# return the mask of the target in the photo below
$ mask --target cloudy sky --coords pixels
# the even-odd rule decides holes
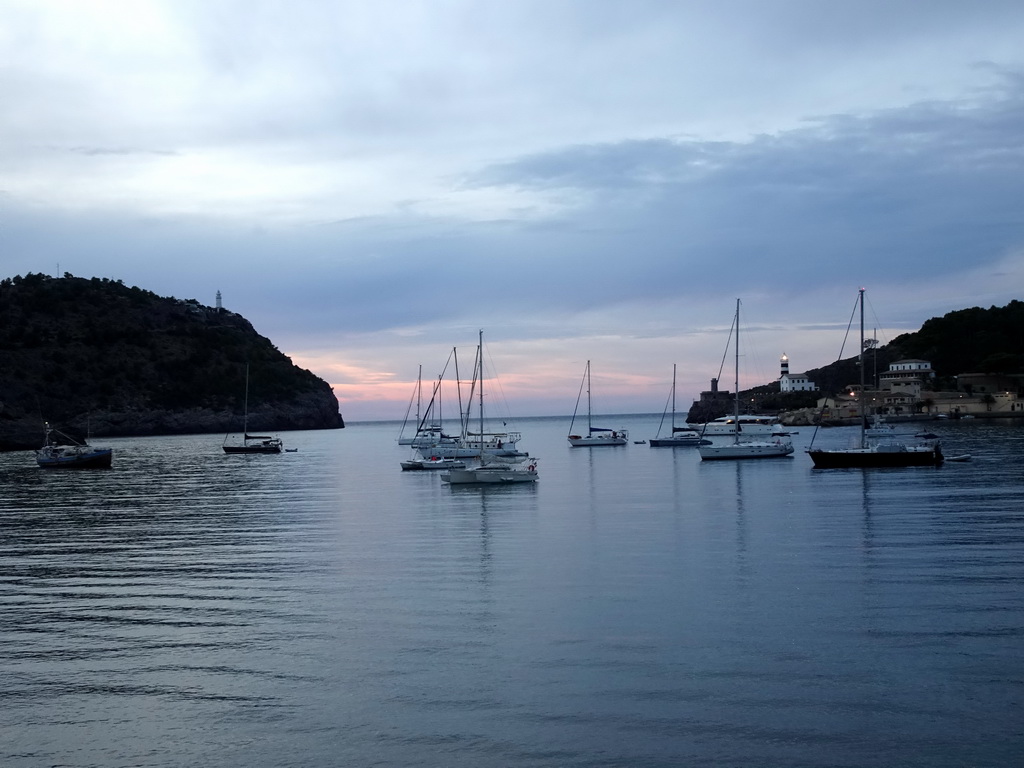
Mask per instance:
[[[835,360],[860,286],[867,287],[869,321],[882,343],[952,310],[1024,299],[1024,2],[919,2],[556,0],[287,0],[0,0],[0,274],[38,272],[110,277],[166,295],[214,304],[216,291],[284,352],[334,385],[347,421],[403,417],[420,364],[427,378],[438,375],[453,345],[469,360],[480,328],[511,411],[520,416],[571,413],[586,360],[592,359],[595,407],[605,413],[661,411],[676,362],[682,408],[718,374],[737,297],[742,300],[742,387],[774,380],[783,351],[799,372]]]

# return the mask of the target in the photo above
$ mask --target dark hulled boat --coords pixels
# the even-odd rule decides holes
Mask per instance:
[[[860,382],[859,404],[860,426],[860,441],[858,447],[842,449],[820,449],[810,448],[807,452],[816,468],[892,468],[926,466],[939,466],[944,460],[938,438],[924,440],[916,444],[907,444],[890,435],[873,442],[868,437],[867,413],[864,404],[865,380],[864,349],[864,288],[860,288],[858,296],[860,315],[860,351],[859,356]]]

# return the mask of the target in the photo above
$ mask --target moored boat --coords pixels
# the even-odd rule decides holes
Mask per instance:
[[[747,436],[786,436],[787,432],[775,416],[759,414],[730,414],[715,419],[704,424],[690,424],[691,427],[701,432],[705,437],[724,436],[732,436],[736,430],[736,426],[738,423],[740,432]]]
[[[416,385],[400,429],[398,440],[398,445],[413,445],[415,437],[411,436],[409,437],[405,436],[405,429],[408,423],[413,401],[416,403],[416,413],[415,420],[418,427],[421,422],[421,415],[420,411],[422,398],[422,365],[419,365],[419,371]]]
[[[281,453],[283,448],[283,441],[279,438],[267,436],[252,435],[245,433],[241,444],[223,445],[224,452],[228,454],[274,454]]]
[[[249,368],[247,363],[243,418],[243,437],[242,442],[229,444],[227,441],[229,436],[225,436],[223,451],[227,454],[278,454],[282,452],[283,442],[280,438],[258,435],[250,435],[247,430],[248,422]]]
[[[938,441],[933,441],[928,444],[910,445],[895,441],[886,441],[875,444],[846,449],[809,449],[808,453],[814,463],[815,468],[872,468],[934,466],[941,464],[944,460]]]
[[[571,447],[579,447],[621,446],[628,444],[628,429],[613,429],[602,427],[593,427],[592,422],[592,411],[590,362],[588,359],[570,426],[567,439]],[[586,388],[587,398],[587,435],[573,434],[573,429],[584,387]]]
[[[650,447],[687,447],[700,445],[703,438],[697,430],[691,427],[677,427],[675,419],[676,411],[676,365],[673,363],[673,371],[672,386],[670,392],[670,405],[663,413],[656,436],[650,439]],[[668,413],[671,412],[669,432],[665,437],[660,434]]]
[[[686,447],[697,446],[703,443],[708,445],[711,441],[701,436],[699,432],[692,428],[686,427],[674,427],[671,434],[667,436],[651,438],[649,442],[651,447]]]
[[[112,468],[112,449],[90,446],[87,441],[79,442],[53,428],[47,423],[45,427],[45,437],[43,446],[34,453],[39,467],[50,469],[75,468]],[[59,441],[59,436],[64,442]]]
[[[458,468],[453,468],[440,475],[441,480],[452,485],[481,484],[503,484],[532,483],[538,481],[537,458],[531,458],[528,467],[515,466],[526,459],[525,455],[508,456],[491,452],[485,448],[485,438],[489,433],[485,432],[484,411],[484,395],[483,342],[481,329],[477,350],[477,360],[474,372],[474,385],[478,386],[479,408],[479,432],[476,433],[478,466]]]
[[[739,378],[739,340],[740,300],[737,299],[734,322],[735,336],[734,412],[731,423],[731,440],[722,438],[697,446],[702,460],[730,460],[764,458],[777,458],[789,456],[794,452],[794,447],[788,437],[780,435],[763,439],[749,439],[751,432],[743,428],[740,411]],[[778,422],[774,420],[773,428]]]
[[[871,420],[870,425],[866,426],[864,432],[866,437],[871,438],[888,438],[896,436],[896,427],[877,414]]]
[[[506,465],[492,462],[473,467],[458,469],[453,469],[441,476],[442,481],[452,484],[510,484],[536,482],[538,478],[536,459],[530,459],[530,464],[525,467]]]
[[[909,444],[884,431],[880,423],[874,426],[874,436],[879,439],[871,440],[872,432],[869,428],[865,403],[864,326],[864,288],[860,288],[858,294],[860,317],[860,350],[859,354],[860,388],[858,399],[858,409],[860,418],[859,443],[856,447],[825,449],[812,447],[807,452],[816,468],[885,468],[931,466],[939,466],[944,460],[939,439],[923,439],[915,444]]]
[[[516,457],[525,458],[528,454],[517,450],[517,444],[522,438],[520,432],[495,432],[482,434],[470,432],[464,437],[444,437],[428,445],[419,446],[419,450],[422,455],[435,455],[447,458],[476,458],[482,452],[495,456]]]
[[[698,447],[702,460],[724,460],[754,458],[776,458],[788,456],[795,452],[792,443],[780,437],[772,439],[740,441],[704,444]]]
[[[420,459],[410,459],[400,463],[402,471],[422,471],[439,470],[462,469],[466,467],[465,462],[457,459],[433,456]]]
[[[458,368],[457,349],[453,348],[449,359],[435,384],[431,398],[417,427],[416,436],[409,442],[419,453],[422,458],[468,459],[477,458],[483,452],[493,455],[511,457],[525,457],[529,454],[518,451],[517,443],[523,438],[518,431],[504,430],[485,432],[482,425],[479,432],[474,432],[469,429],[468,411],[461,420],[460,434],[456,436],[445,434],[442,428],[441,410],[441,384],[450,364],[454,361],[456,376],[458,380]],[[459,399],[461,412],[461,393]]]

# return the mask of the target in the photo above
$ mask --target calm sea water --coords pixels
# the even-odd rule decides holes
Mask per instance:
[[[216,766],[223,768],[362,766],[1003,766],[1024,764],[1024,425],[938,424],[947,454],[972,453],[973,462],[907,470],[815,470],[801,450],[792,459],[702,463],[694,449],[611,448],[571,450],[564,441],[569,419],[521,420],[522,448],[540,457],[540,483],[506,488],[449,488],[433,473],[401,473],[396,424],[353,424],[343,431],[284,433],[286,445],[300,450],[276,456],[224,456],[217,436],[111,440],[116,467],[107,473],[38,471],[30,453],[0,454],[0,765],[11,768],[46,766]],[[653,437],[659,417],[612,418],[638,439]],[[845,443],[849,429],[818,433],[824,443]]]

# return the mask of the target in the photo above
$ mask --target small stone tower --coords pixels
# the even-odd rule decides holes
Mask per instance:
[[[780,378],[785,377],[789,375],[789,359],[787,355],[783,353],[780,359]]]
[[[222,295],[220,290],[217,290],[216,295],[216,304],[215,306],[218,313],[222,312],[223,307],[222,306]]]

